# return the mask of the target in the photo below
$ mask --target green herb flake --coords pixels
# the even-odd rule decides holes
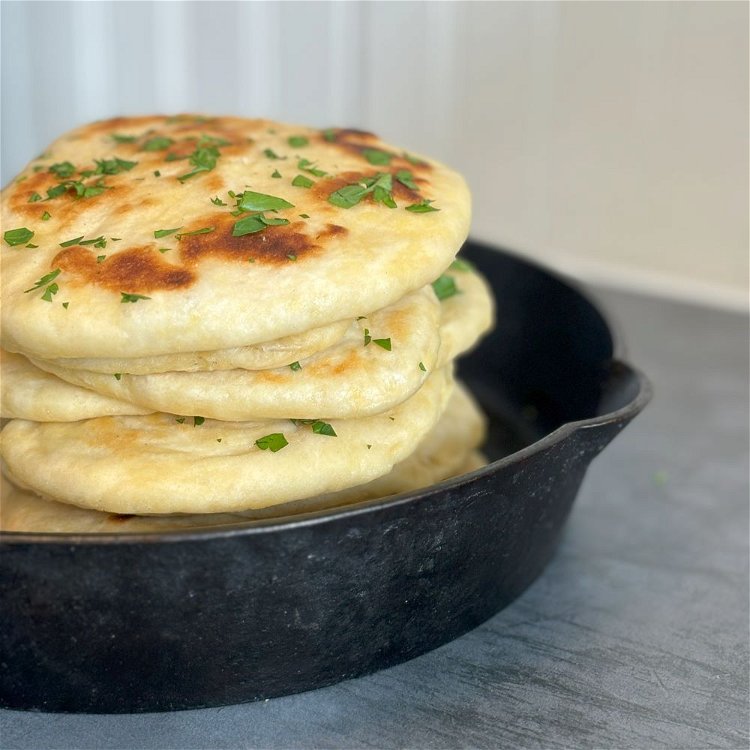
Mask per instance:
[[[181,183],[203,172],[213,170],[220,155],[218,146],[229,145],[229,141],[222,139],[209,136],[203,136],[198,142],[196,149],[189,157],[189,161],[193,168],[191,171],[177,177]]]
[[[320,420],[316,420],[312,425],[312,431],[317,434],[335,437],[338,437],[332,425],[326,422]]]
[[[110,240],[114,242],[122,241],[121,240],[121,238],[110,237]]]
[[[111,134],[110,136],[115,143],[132,143],[137,140],[137,136],[131,135]]]
[[[52,283],[47,286],[41,298],[43,300],[48,302],[52,302],[52,297],[59,291],[59,287],[56,283]]]
[[[220,443],[222,442],[222,438],[218,438],[217,437],[216,442]]]
[[[175,421],[180,424],[183,424],[186,420],[186,418],[184,417],[175,417]]]
[[[93,169],[81,170],[81,176],[88,177],[98,175],[115,175],[125,171],[131,170],[139,162],[124,160],[116,157],[108,160],[95,160],[96,167]]]
[[[262,437],[255,441],[255,445],[262,450],[269,450],[272,452],[277,452],[289,444],[283,433],[273,433]]]
[[[282,178],[282,176],[280,172],[276,169],[271,175],[271,177],[277,179]]]
[[[408,170],[398,170],[395,176],[396,180],[411,190],[418,191],[419,189],[415,182],[414,183],[413,174]]]
[[[364,179],[359,182],[345,186],[329,195],[328,201],[334,205],[348,209],[359,203],[366,195],[373,193],[374,200],[392,208],[397,207],[391,195],[392,185],[392,176],[388,173],[380,173],[374,176]]]
[[[297,175],[292,181],[292,185],[296,187],[310,188],[314,185],[314,181],[302,175]]]
[[[213,198],[212,197],[211,201],[214,205],[221,206],[225,206],[228,205],[217,196]]]
[[[187,232],[182,233],[175,235],[175,239],[180,240],[182,237],[189,236],[206,234],[214,231],[216,227],[210,226],[212,227],[205,227],[195,230]]]
[[[449,269],[463,272],[470,272],[474,271],[474,266],[469,262],[461,258],[456,258],[450,265]]]
[[[272,149],[266,148],[263,152],[265,156],[269,159],[274,160],[279,160],[287,158],[285,157],[281,157],[275,153]]]
[[[296,148],[307,146],[309,143],[309,139],[304,136],[292,136],[287,139],[290,146]]]
[[[28,243],[34,237],[34,231],[28,229],[28,228],[24,227],[5,231],[3,237],[6,243],[10,246],[16,246]]]
[[[299,217],[305,219],[309,219],[311,215],[304,213],[300,214],[299,213]]]
[[[33,192],[31,196],[29,198],[27,202],[31,203],[36,202],[43,200],[42,196],[37,192]]]
[[[201,416],[194,416],[193,419],[193,426],[195,427],[203,425],[205,421],[205,418]]]
[[[31,243],[29,243],[25,245],[26,248],[33,249],[37,249],[39,246],[35,244]]]
[[[142,150],[149,152],[165,150],[174,143],[174,139],[164,136],[157,136],[147,140],[142,146]]]
[[[75,173],[76,169],[72,163],[67,161],[54,164],[49,167],[48,171],[60,179],[64,180],[70,177]]]
[[[441,301],[461,293],[456,285],[455,281],[451,276],[443,274],[436,280],[432,284],[433,289],[437,297]]]
[[[81,240],[83,240],[84,236],[79,236],[79,237],[68,240],[59,244],[59,246],[65,248],[73,246],[80,244]]]
[[[171,229],[162,229],[154,231],[154,238],[158,239],[175,233],[179,231],[183,227],[179,227]]]
[[[314,163],[307,159],[303,158],[298,161],[298,168],[311,174],[317,177],[323,177],[328,174],[324,171],[315,167]]]
[[[267,218],[262,214],[256,214],[244,218],[236,222],[233,227],[232,236],[238,237],[264,230],[268,226],[284,225],[289,224],[289,220],[281,218],[271,219]]]
[[[369,329],[365,328],[364,331],[364,346],[365,346],[369,345],[372,340],[372,338],[370,334]]]
[[[362,150],[362,154],[370,164],[381,166],[382,165],[389,165],[393,157],[393,155],[381,150],[367,148]]]
[[[419,364],[419,369],[424,372],[426,372],[427,371],[425,366],[423,362],[420,361]]]
[[[373,339],[373,343],[388,351],[392,350],[391,338],[383,338],[381,339]]]
[[[256,211],[261,212],[269,210],[278,210],[295,207],[294,205],[282,198],[252,191],[247,190],[237,197],[237,207],[242,211]]]
[[[159,177],[161,176],[161,172],[159,170],[155,170],[153,173],[153,174],[155,177]]]
[[[50,302],[52,301],[52,296],[58,292],[59,288],[56,283],[50,283],[61,273],[61,269],[58,268],[43,276],[32,287],[28,289],[23,293],[28,293],[39,289],[43,287],[46,287],[42,296],[42,300]]]
[[[83,240],[79,243],[84,246],[92,245],[97,248],[106,248],[106,240],[103,235],[96,238],[89,240]]]
[[[68,309],[69,305],[69,302],[67,301],[65,302],[63,302],[62,305],[65,309]]]
[[[435,201],[427,199],[424,199],[418,203],[406,206],[406,210],[415,213],[425,213],[437,211],[441,210],[430,205]]]
[[[405,159],[410,163],[416,166],[428,166],[427,162],[424,161],[404,151],[403,156],[404,160]]]
[[[169,251],[171,249],[169,248],[158,248],[158,251],[163,254]]]
[[[137,294],[133,294],[121,292],[121,303],[135,303],[141,300],[149,300],[152,298],[147,296]]]
[[[294,254],[290,253],[285,256],[291,261],[295,261],[297,260],[297,256]]]
[[[113,375],[116,380],[119,381],[120,381],[122,377],[122,373],[114,373]]]
[[[45,211],[42,215],[41,220],[43,221],[47,221],[51,218],[51,214],[49,212]]]
[[[301,368],[302,370],[301,365],[299,361],[292,362],[289,366],[292,371],[299,371]]]
[[[324,130],[323,129],[322,133],[324,140],[328,142],[336,142],[336,132],[334,128],[328,128]]]

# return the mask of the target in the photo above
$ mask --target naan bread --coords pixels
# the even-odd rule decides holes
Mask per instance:
[[[124,358],[220,350],[271,341],[383,308],[433,281],[447,267],[468,233],[471,200],[463,178],[443,165],[409,155],[370,134],[351,130],[317,130],[262,120],[185,116],[122,118],[82,126],[59,139],[3,191],[2,346],[9,351],[45,358]],[[233,215],[236,208],[262,212]]]
[[[81,420],[99,416],[118,415],[142,415],[153,411],[70,384],[36,367],[23,356],[0,351],[0,369],[2,376],[0,383],[0,418],[19,418],[41,422],[61,422]]]
[[[383,475],[414,451],[445,410],[452,386],[451,373],[445,368],[432,373],[422,387],[410,398],[393,409],[374,416],[330,421],[336,437],[325,434],[328,428],[284,420],[260,422],[230,422],[186,420],[179,424],[173,415],[159,414],[135,417],[108,417],[64,423],[39,423],[16,419],[7,424],[0,434],[6,476],[17,485],[48,498],[109,512],[146,514],[227,512],[265,507],[362,484]],[[274,453],[278,438],[267,437],[281,434],[289,444]]]
[[[43,499],[30,492],[17,488],[3,477],[0,499],[0,530],[22,532],[61,533],[132,533],[197,528],[245,523],[249,520],[279,518],[334,507],[340,507],[361,501],[418,489],[480,467],[487,462],[474,448],[484,436],[484,418],[471,396],[457,383],[443,416],[414,452],[385,475],[365,485],[303,500],[243,513],[175,514],[164,516],[118,515]]]
[[[272,370],[235,370],[189,373],[179,372],[150,375],[104,374],[61,368],[33,358],[34,364],[73,384],[92,389],[101,394],[136,404],[150,411],[195,415],[230,421],[275,418],[295,418],[300,419],[361,417],[382,412],[405,400],[419,388],[435,365],[440,345],[440,305],[429,285],[356,322],[339,344],[301,362],[298,370],[288,366]]]
[[[244,347],[204,352],[192,352],[158,355],[148,357],[60,359],[50,360],[50,364],[67,369],[77,369],[108,374],[116,373],[149,374],[178,371],[193,372],[238,369],[257,370],[281,367],[311,356],[338,343],[352,326],[352,321],[347,319],[277,340]]]

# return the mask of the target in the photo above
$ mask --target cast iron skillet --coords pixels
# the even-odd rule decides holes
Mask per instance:
[[[337,512],[320,512],[283,521],[251,522],[239,528],[131,535],[84,535],[4,534],[0,575],[0,703],[6,707],[65,712],[135,712],[193,708],[245,702],[308,690],[387,667],[424,653],[472,629],[512,601],[541,573],[554,548],[588,464],[650,400],[650,386],[642,374],[620,361],[611,330],[592,303],[565,282],[531,264],[470,241],[463,252],[491,280],[497,300],[499,326],[463,364],[460,370],[490,417],[489,467],[427,489]]]

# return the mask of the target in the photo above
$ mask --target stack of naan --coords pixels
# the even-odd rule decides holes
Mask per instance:
[[[2,529],[33,531],[136,531],[222,524],[327,508],[423,487],[478,466],[485,421],[471,397],[453,378],[453,361],[491,327],[494,307],[485,281],[456,254],[468,232],[471,199],[463,179],[445,166],[392,147],[367,132],[338,129],[319,130],[262,120],[179,116],[120,118],[78,128],[58,140],[2,192],[2,320]]]

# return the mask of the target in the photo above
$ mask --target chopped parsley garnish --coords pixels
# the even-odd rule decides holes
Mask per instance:
[[[33,249],[37,249],[39,246],[35,244],[31,243],[29,243],[25,245],[26,248]]]
[[[234,224],[232,232],[232,236],[238,237],[264,230],[268,226],[277,226],[289,224],[289,220],[282,218],[267,218],[262,213],[245,217]]]
[[[3,237],[6,243],[11,246],[15,246],[28,243],[34,237],[34,231],[28,229],[28,228],[24,227],[5,231]]]
[[[467,261],[461,258],[456,258],[450,265],[450,270],[454,270],[466,272],[470,272],[474,270],[474,266]]]
[[[420,361],[419,364],[419,369],[424,372],[426,372],[427,371],[425,366],[423,362]]]
[[[63,302],[62,305],[65,309],[68,309],[69,305],[69,302],[67,301],[65,302]]]
[[[312,423],[312,430],[314,433],[329,436],[338,437],[334,429],[331,424],[320,420],[317,420]]]
[[[332,128],[328,128],[322,131],[323,138],[328,142],[336,142],[336,130]]]
[[[154,231],[154,237],[158,239],[173,234],[181,229],[183,227],[179,227],[171,229],[162,229]]]
[[[171,249],[169,248],[158,248],[158,251],[163,254],[169,251]]]
[[[365,328],[364,331],[364,346],[367,346],[372,340],[372,338],[370,334],[369,329]]]
[[[180,424],[182,424],[185,422],[186,418],[184,417],[175,417],[175,421]]]
[[[211,201],[214,205],[221,206],[225,206],[228,205],[217,196],[213,198],[212,197]]]
[[[48,302],[52,302],[52,297],[59,292],[59,288],[57,283],[52,283],[46,287],[41,299]]]
[[[84,237],[83,235],[76,238],[59,243],[59,246],[65,248],[77,245],[82,241]]]
[[[41,195],[37,192],[34,192],[29,198],[27,202],[31,203],[40,201],[43,199]]]
[[[314,185],[314,181],[302,175],[297,175],[292,181],[292,185],[298,187],[309,188]]]
[[[119,381],[120,381],[122,377],[122,373],[114,373],[113,375],[116,380]]]
[[[137,136],[129,135],[111,134],[110,137],[117,143],[132,143],[137,140]]]
[[[194,416],[193,419],[193,426],[195,427],[200,426],[205,422],[205,418],[201,416]]]
[[[271,177],[274,178],[282,178],[282,176],[280,172],[276,169],[272,174]]]
[[[418,203],[407,206],[405,210],[415,213],[424,213],[437,211],[441,210],[430,205],[435,201],[427,199],[424,199]]]
[[[29,293],[49,284],[61,273],[61,269],[58,268],[43,276],[34,284],[34,286],[24,291],[24,293]],[[57,284],[50,285],[55,287],[51,294],[57,293]],[[47,293],[45,290],[45,296]]]
[[[116,157],[109,160],[95,160],[96,168],[92,170],[81,170],[81,176],[88,177],[95,175],[115,175],[125,171],[131,170],[139,162],[124,160]]]
[[[442,301],[460,293],[460,291],[457,287],[454,280],[451,276],[443,274],[436,280],[432,284],[433,289],[438,299]]]
[[[71,190],[75,190],[75,198],[89,198],[99,195],[109,188],[103,184],[101,177],[94,185],[84,185],[82,181],[67,180],[47,190],[47,195],[48,199],[52,199],[64,194]]]
[[[359,182],[347,185],[329,195],[328,200],[332,204],[342,208],[350,208],[357,204],[366,196],[372,193],[374,201],[382,203],[390,208],[395,208],[396,204],[391,194],[392,186],[392,176],[388,173],[380,173],[374,176],[366,178]]]
[[[137,294],[133,294],[121,292],[121,303],[135,303],[141,300],[148,300],[152,298],[142,295]]]
[[[276,154],[272,149],[268,148],[266,148],[263,152],[266,157],[273,160],[279,160],[287,157],[281,157]]]
[[[272,452],[277,452],[289,444],[283,433],[273,433],[257,439],[254,443],[262,450],[269,450]]]
[[[291,261],[296,261],[297,259],[297,258],[296,254],[295,254],[290,253],[285,256]]]
[[[380,339],[374,339],[371,341],[384,349],[388,351],[392,351],[391,338],[382,338]]]
[[[377,165],[389,165],[394,155],[377,149],[366,148],[362,150],[362,154],[370,164]]]
[[[301,147],[307,146],[309,143],[309,139],[304,136],[290,136],[288,140],[289,145],[296,148]]]
[[[418,187],[415,182],[414,184],[412,172],[408,170],[398,170],[395,176],[396,180],[411,190],[418,191]]]
[[[153,174],[155,177],[159,177],[161,176],[161,172],[159,170],[155,170],[153,173]]]
[[[301,365],[299,361],[292,362],[289,366],[292,371],[298,371],[301,369]]]
[[[165,150],[174,143],[174,139],[164,136],[156,136],[148,140],[143,144],[142,149],[144,151],[154,151]]]
[[[187,236],[206,234],[214,231],[215,227],[204,227],[196,230],[180,233],[175,235],[175,239],[180,240],[182,237]]]
[[[282,198],[247,190],[237,197],[237,207],[242,211],[256,211],[279,210],[287,208],[292,208],[295,206]]]
[[[69,178],[75,173],[76,169],[72,163],[67,161],[54,164],[49,167],[48,171],[57,177],[62,180]]]
[[[223,139],[207,136],[203,136],[198,142],[196,149],[189,157],[189,161],[194,169],[176,178],[181,182],[191,178],[200,173],[213,170],[220,155],[219,146],[229,145],[229,142]]]
[[[311,174],[317,177],[322,177],[328,174],[324,171],[315,167],[314,163],[307,159],[303,158],[298,161],[298,168]]]
[[[106,240],[103,235],[96,238],[89,240],[82,240],[79,245],[85,246],[92,245],[96,248],[106,248]]]
[[[424,161],[418,158],[413,156],[406,152],[404,152],[402,157],[410,163],[416,166],[427,166],[427,162]]]
[[[47,221],[51,218],[51,214],[48,213],[50,212],[45,211],[41,217],[42,221]]]
[[[305,213],[301,213],[303,214],[299,214],[300,218],[309,219],[310,217],[310,215]]]
[[[106,259],[106,255],[98,255],[96,259],[97,263],[101,263],[102,262]]]

